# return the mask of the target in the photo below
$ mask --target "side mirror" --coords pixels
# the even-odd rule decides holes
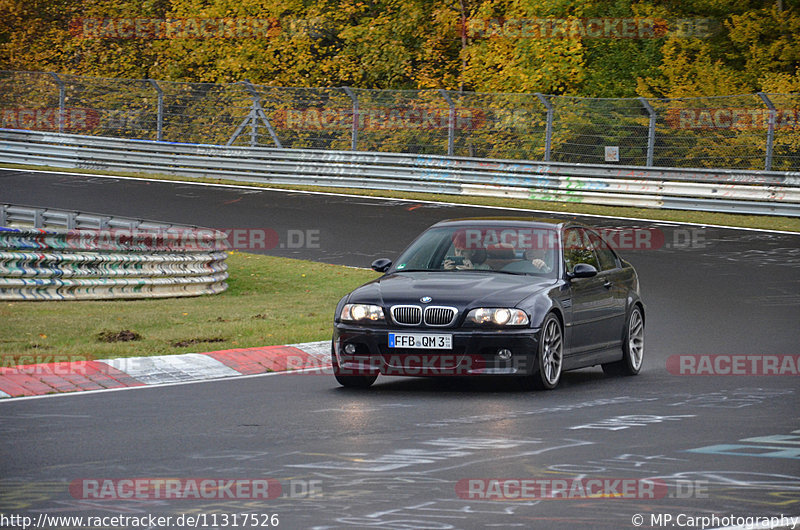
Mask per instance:
[[[570,279],[575,278],[586,278],[596,276],[598,273],[597,269],[592,265],[584,263],[579,263],[574,266],[572,273],[569,273],[568,276]]]
[[[392,261],[386,258],[381,258],[376,260],[371,264],[371,268],[375,271],[380,273],[384,273],[392,266]]]

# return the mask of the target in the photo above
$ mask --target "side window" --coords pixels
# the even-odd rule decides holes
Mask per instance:
[[[618,267],[618,263],[616,255],[606,242],[595,232],[590,231],[586,231],[589,237],[589,239],[596,253],[599,262],[602,269],[597,270],[611,270]]]
[[[580,228],[571,228],[565,231],[563,246],[564,250],[564,258],[567,271],[572,272],[576,264],[583,263],[589,264],[600,270],[601,270],[591,244],[589,238],[584,230]]]

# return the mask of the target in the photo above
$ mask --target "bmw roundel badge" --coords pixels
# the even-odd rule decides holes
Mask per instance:
[[[430,303],[432,300],[432,298],[428,296],[427,296],[420,298],[420,302],[425,303]]]

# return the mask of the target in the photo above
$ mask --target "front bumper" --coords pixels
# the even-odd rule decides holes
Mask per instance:
[[[536,372],[536,357],[539,329],[499,329],[495,330],[450,328],[379,328],[336,323],[334,327],[333,342],[334,368],[341,375],[448,376],[530,375]],[[452,336],[452,349],[421,349],[389,348],[389,333],[422,333],[445,334]],[[498,354],[502,350],[508,350],[511,354],[509,359],[504,359]],[[347,344],[356,350],[349,354],[345,352]]]

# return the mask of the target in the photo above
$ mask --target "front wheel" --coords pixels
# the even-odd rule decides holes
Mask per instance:
[[[552,390],[558,385],[562,371],[563,357],[563,331],[560,320],[551,312],[545,319],[541,329],[536,357],[537,373],[526,377],[522,387],[532,387],[539,390]]]
[[[642,366],[644,350],[644,319],[639,305],[633,307],[629,316],[623,340],[623,358],[619,361],[601,365],[605,374],[612,375],[625,375],[629,376],[636,375],[640,372]]]
[[[379,375],[343,375],[337,361],[337,359],[332,344],[331,353],[331,361],[334,375],[336,380],[341,386],[349,388],[368,388],[374,383],[378,376]]]

